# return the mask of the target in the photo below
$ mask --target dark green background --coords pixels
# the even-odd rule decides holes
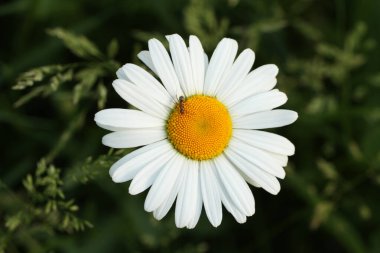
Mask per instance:
[[[380,1],[309,0],[261,1],[238,0],[218,1],[79,0],[22,0],[6,1],[0,2],[0,155],[0,252],[267,252],[380,252],[380,164],[380,52],[378,43],[380,34]],[[296,145],[296,155],[290,158],[279,196],[273,196],[257,188],[252,188],[256,201],[256,214],[243,225],[238,225],[225,210],[222,225],[215,229],[209,224],[203,212],[199,225],[193,230],[175,228],[173,211],[160,223],[142,209],[145,193],[134,197],[128,194],[129,183],[114,184],[108,175],[108,167],[122,154],[101,146],[101,137],[106,133],[94,124],[93,114],[103,107],[126,107],[125,103],[116,95],[111,86],[117,67],[128,62],[137,62],[136,53],[147,48],[146,41],[153,36],[163,40],[163,35],[177,33],[185,37],[192,33],[198,35],[209,55],[222,37],[231,37],[239,41],[239,51],[250,46],[256,53],[255,67],[268,63],[275,63],[280,69],[277,87],[287,93],[289,100],[284,107],[297,111],[300,117],[293,125],[274,130],[290,139]],[[16,79],[23,72],[46,65],[72,64],[65,67],[69,76],[64,81],[58,70],[42,74],[41,79],[25,89],[15,90],[11,87],[31,77]],[[35,190],[28,190],[27,176],[38,178],[35,174],[36,164],[42,158],[60,169],[62,183],[52,175],[46,176]],[[61,36],[56,27],[61,27],[78,35],[84,35],[96,45],[102,53],[88,53],[85,44],[83,56],[80,45],[71,45],[66,33]],[[62,227],[62,215],[72,212],[75,216],[88,221],[93,225],[82,230],[77,227]],[[19,99],[35,90],[42,92],[22,105]],[[44,211],[47,203],[56,200],[60,203],[57,210]],[[72,198],[80,209],[62,207]],[[55,185],[64,192],[65,198],[59,197]]]

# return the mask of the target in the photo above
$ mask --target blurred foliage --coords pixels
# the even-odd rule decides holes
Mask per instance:
[[[0,118],[2,149],[0,163],[0,252],[187,252],[322,252],[380,252],[380,205],[378,200],[380,184],[380,102],[379,14],[380,2],[375,0],[361,1],[272,0],[268,1],[233,0],[213,1],[191,0],[184,1],[110,0],[88,1],[15,0],[0,2],[0,24],[3,36],[0,54]],[[105,132],[97,127],[93,120],[94,113],[104,107],[124,107],[128,106],[112,91],[111,84],[118,66],[128,62],[138,62],[136,54],[147,47],[146,42],[151,36],[164,40],[164,34],[198,35],[209,55],[221,37],[229,36],[238,40],[240,49],[250,47],[256,51],[256,66],[274,62],[280,69],[278,88],[285,91],[290,99],[286,107],[298,111],[300,116],[296,124],[274,131],[285,135],[296,144],[296,155],[290,159],[282,190],[278,196],[272,196],[257,188],[252,189],[256,200],[256,214],[243,225],[238,224],[226,213],[221,226],[214,230],[203,215],[197,227],[191,231],[174,228],[173,213],[159,223],[143,210],[144,193],[134,197],[128,194],[128,184],[114,184],[107,174],[112,163],[130,150],[108,150],[101,145],[101,137]]]
[[[5,230],[2,234],[2,242],[0,249],[4,253],[6,249],[19,248],[28,249],[32,251],[42,251],[43,247],[38,242],[36,238],[40,236],[51,236],[56,231],[63,231],[69,233],[76,231],[81,231],[88,227],[93,227],[90,222],[78,218],[75,213],[79,208],[72,199],[67,200],[62,189],[63,183],[60,176],[60,170],[51,165],[47,166],[46,162],[43,160],[38,163],[34,176],[28,174],[23,181],[23,185],[25,189],[25,196],[16,195],[2,184],[6,191],[5,193],[1,194],[1,204],[5,211],[11,213],[5,216]]]

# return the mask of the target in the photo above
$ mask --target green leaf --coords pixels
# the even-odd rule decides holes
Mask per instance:
[[[117,40],[116,39],[112,39],[107,48],[107,54],[108,58],[113,59],[115,57],[119,50],[119,44]]]
[[[107,96],[108,92],[107,89],[103,83],[99,83],[97,87],[98,100],[97,105],[99,109],[103,109],[107,100]]]
[[[80,101],[83,96],[88,96],[90,90],[95,84],[98,79],[98,78],[102,76],[104,72],[102,68],[97,66],[93,66],[93,67],[86,68],[80,71],[75,74],[75,78],[78,82],[79,81],[77,85],[75,85],[73,93],[73,103],[76,104]]]
[[[65,66],[61,65],[47,65],[49,66],[45,66],[37,68],[32,69],[20,75],[17,80],[15,85],[11,89],[18,90],[22,90],[28,87],[33,86],[36,82],[40,82],[46,78],[47,77],[55,74],[60,72],[65,69]]]
[[[54,66],[47,66],[35,69],[22,74],[13,89],[18,90],[22,90],[28,87],[32,87],[38,83],[44,84],[42,83],[47,82],[47,85],[43,85],[34,87],[27,93],[17,100],[14,105],[15,107],[19,107],[25,104],[35,97],[42,96],[46,96],[51,94],[57,91],[61,84],[71,81],[73,78],[73,66],[69,65],[64,66],[60,65]]]
[[[72,53],[81,58],[88,59],[98,58],[97,59],[103,58],[103,55],[95,45],[83,35],[77,35],[66,30],[61,28],[53,28],[55,29],[50,29],[48,30],[48,34],[54,37],[56,37],[63,41],[66,47],[72,51]]]
[[[216,15],[212,6],[207,1],[199,0],[192,0],[185,10],[184,17],[184,24],[187,30],[190,34],[194,34],[198,36],[202,42],[203,47],[207,50],[209,50],[215,46],[219,40],[225,36],[229,27],[229,20],[225,18],[218,19]]]
[[[14,215],[6,217],[5,222],[5,227],[9,229],[10,231],[14,231],[15,230],[22,224],[23,220],[23,214],[22,212],[18,212]]]

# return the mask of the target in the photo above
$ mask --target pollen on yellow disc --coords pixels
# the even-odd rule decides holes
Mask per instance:
[[[168,138],[176,150],[188,158],[195,160],[205,160],[213,158],[221,154],[228,144],[232,133],[232,123],[230,115],[226,107],[216,99],[212,97],[201,95],[195,95],[184,99],[184,102],[178,102],[169,117],[167,124],[167,128]]]

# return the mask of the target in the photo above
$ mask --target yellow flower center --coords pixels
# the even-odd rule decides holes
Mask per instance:
[[[195,160],[205,160],[213,158],[221,154],[228,144],[232,133],[232,123],[230,115],[226,107],[216,99],[212,97],[201,95],[194,95],[178,102],[170,115],[167,124],[167,129],[168,137],[175,149],[188,158]]]

